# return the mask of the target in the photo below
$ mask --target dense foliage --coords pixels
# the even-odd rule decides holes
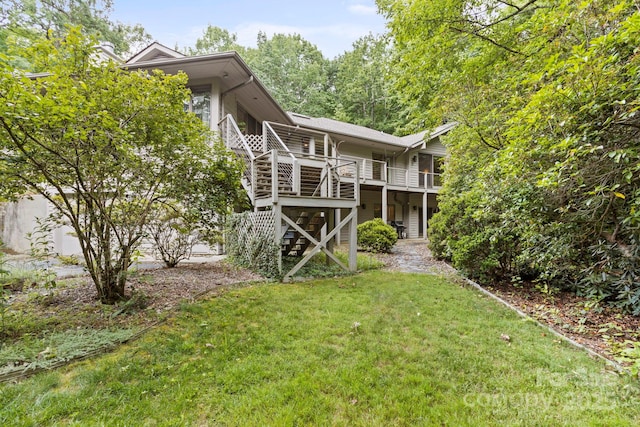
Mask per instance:
[[[345,53],[335,60],[336,70],[334,83],[336,103],[334,117],[339,120],[371,128],[393,134],[401,132],[405,126],[404,112],[394,89],[390,61],[392,50],[392,46],[387,38],[380,36],[368,35],[357,40],[353,45],[353,50]]]
[[[185,49],[191,56],[233,50],[238,51],[261,81],[285,110],[317,117],[327,117],[395,134],[406,133],[406,112],[402,107],[392,85],[392,74],[390,68],[390,59],[393,47],[389,40],[382,36],[367,35],[354,42],[353,49],[334,59],[326,59],[318,48],[298,34],[276,34],[269,38],[263,33],[259,33],[256,48],[243,47],[237,43],[237,35],[219,27],[208,26],[194,46]]]
[[[108,42],[112,44],[116,53],[124,55],[149,43],[151,38],[141,25],[128,25],[110,20],[109,15],[113,8],[113,0],[0,0],[0,53],[10,54],[13,65],[20,68],[33,69],[34,65],[21,53],[23,48],[33,44],[37,39],[62,37],[68,30],[68,26],[81,26],[84,34],[93,36],[101,42]]]
[[[357,226],[357,242],[359,247],[366,251],[377,253],[386,253],[390,252],[392,248],[398,240],[398,234],[395,228],[387,224],[380,218],[375,218],[375,219],[363,222]]]
[[[102,302],[111,303],[123,298],[128,269],[134,253],[145,233],[145,226],[153,215],[152,207],[159,203],[178,203],[195,212],[205,212],[204,223],[210,223],[210,215],[223,212],[234,202],[239,180],[239,167],[236,160],[219,145],[214,151],[210,143],[212,138],[206,126],[194,115],[184,110],[184,104],[191,94],[186,87],[187,77],[183,74],[170,76],[157,71],[153,73],[126,71],[113,62],[97,63],[94,57],[95,40],[84,37],[75,28],[63,39],[41,40],[25,53],[32,63],[49,72],[37,77],[15,71],[5,56],[0,56],[0,164],[1,189],[4,196],[19,196],[29,192],[44,196],[57,211],[55,220],[70,226],[77,237],[88,269]]]
[[[377,1],[389,18],[397,51],[396,71],[408,101],[414,103],[414,121],[456,120],[462,125],[447,139],[452,155],[446,166],[445,186],[440,196],[440,211],[431,222],[431,247],[437,255],[448,259],[471,276],[485,280],[535,280],[542,286],[571,287],[588,296],[608,301],[640,315],[640,171],[638,97],[640,73],[640,16],[637,1],[609,0],[578,2],[571,0],[534,0],[511,2],[495,0],[417,0],[409,2],[381,0]]]
[[[245,57],[250,67],[267,87],[275,98],[285,111],[291,111],[318,117],[324,117],[331,114],[333,107],[333,97],[330,88],[330,61],[324,58],[316,46],[296,34],[292,35],[276,34],[269,39],[264,33],[258,33],[257,48],[246,51]]]

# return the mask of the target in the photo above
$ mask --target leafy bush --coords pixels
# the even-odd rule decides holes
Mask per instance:
[[[582,272],[578,290],[580,294],[599,301],[605,301],[637,316],[640,315],[640,246],[635,241],[632,246],[633,250],[621,248],[618,244],[614,244],[604,241],[599,241],[598,243],[588,248],[589,253],[585,257],[585,267]]]
[[[158,204],[154,206],[155,212],[155,218],[148,223],[145,227],[147,234],[152,238],[154,249],[154,254],[164,262],[167,267],[172,268],[176,266],[182,260],[190,258],[194,245],[198,242],[199,234],[194,225],[186,216],[179,206],[175,205],[171,206],[163,204]]]
[[[388,253],[397,241],[398,237],[396,230],[391,226],[384,223],[382,219],[378,218],[365,222],[357,226],[358,243],[359,247],[370,252],[381,252]]]

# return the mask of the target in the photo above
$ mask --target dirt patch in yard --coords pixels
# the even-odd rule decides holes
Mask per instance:
[[[110,307],[99,303],[96,290],[91,279],[87,276],[58,280],[58,286],[52,289],[26,288],[19,292],[12,292],[6,313],[8,321],[1,337],[12,341],[25,334],[37,335],[41,333],[73,328],[143,327],[159,320],[164,313],[176,307],[183,301],[193,301],[209,293],[218,291],[231,285],[261,280],[262,277],[244,269],[238,268],[224,261],[215,262],[189,262],[170,269],[164,268],[135,272],[131,274],[127,284],[127,294],[133,298]],[[21,324],[19,316],[31,319]],[[11,322],[11,317],[15,317],[15,322]]]

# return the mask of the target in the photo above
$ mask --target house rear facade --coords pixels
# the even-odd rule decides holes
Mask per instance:
[[[221,131],[224,120],[229,116],[248,140],[258,141],[251,151],[261,153],[266,124],[272,127],[291,154],[301,159],[324,158],[351,160],[357,162],[359,170],[360,203],[358,207],[358,223],[378,217],[389,223],[403,224],[407,238],[426,238],[427,222],[437,210],[437,195],[441,185],[441,164],[447,153],[439,138],[448,132],[455,124],[444,124],[430,133],[424,132],[403,137],[398,137],[368,128],[325,118],[314,118],[292,112],[284,112],[237,53],[229,52],[193,57],[187,57],[155,42],[125,63],[127,67],[139,69],[160,69],[168,73],[183,71],[189,76],[189,85],[194,93],[191,108],[212,129],[220,131],[224,140],[227,134]]]
[[[329,233],[324,225],[323,237],[332,232],[331,239],[353,243],[356,224],[378,217],[395,226],[403,238],[426,238],[427,223],[437,208],[437,196],[441,183],[441,164],[447,153],[439,138],[452,128],[452,124],[443,125],[432,132],[398,137],[364,127],[325,118],[315,118],[283,110],[236,52],[228,52],[189,57],[156,42],[121,64],[124,68],[148,70],[159,69],[169,74],[184,72],[189,76],[188,85],[193,95],[188,108],[212,129],[219,132],[226,145],[245,161],[243,184],[256,211],[277,209],[294,223],[310,222],[322,217],[322,224],[345,225]],[[33,225],[38,214],[45,218],[48,210],[36,201],[8,206],[3,223],[2,239],[8,247],[17,251],[27,251],[29,246],[23,233]],[[78,244],[63,229],[51,232],[54,252],[65,255],[78,252]],[[275,236],[285,238],[292,233],[285,220],[278,219],[284,226]],[[322,237],[307,236],[318,243]],[[292,243],[290,251],[297,251]]]

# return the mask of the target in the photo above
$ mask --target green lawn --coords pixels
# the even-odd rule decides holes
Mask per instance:
[[[31,378],[18,385],[0,385],[0,425],[236,425],[240,426],[339,425],[385,426],[396,425],[544,425],[636,425],[640,423],[639,391],[635,380],[615,375],[598,362],[475,291],[435,276],[379,272],[296,284],[263,284],[229,291],[207,301],[181,307],[176,316],[140,340],[106,356]],[[510,343],[500,338],[502,333],[511,337]]]

